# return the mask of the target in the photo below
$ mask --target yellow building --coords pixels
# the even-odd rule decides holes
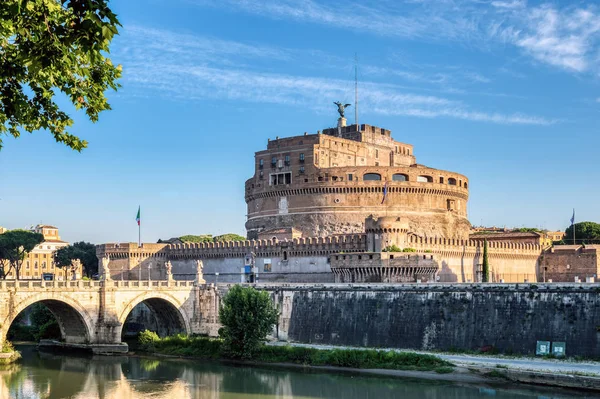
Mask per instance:
[[[45,273],[55,275],[55,279],[65,279],[66,268],[59,268],[57,273],[54,262],[54,252],[58,249],[69,245],[69,243],[61,240],[57,227],[46,225],[38,225],[30,230],[44,235],[44,241],[35,247],[27,256],[24,260],[21,268],[20,275],[20,279],[41,279]],[[14,270],[7,274],[7,279],[14,279],[16,274]],[[8,230],[0,228],[0,234]],[[81,271],[77,274],[81,277]]]

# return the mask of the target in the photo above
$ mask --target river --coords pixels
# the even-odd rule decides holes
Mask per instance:
[[[93,357],[65,356],[36,352],[34,346],[18,347],[24,358],[17,364],[0,367],[0,398],[37,399],[57,399],[61,398],[80,399],[136,399],[140,398],[197,399],[235,398],[244,399],[272,399],[276,398],[295,399],[324,398],[367,399],[401,398],[405,399],[422,398],[435,399],[504,398],[541,399],[598,397],[553,389],[539,389],[521,385],[513,387],[476,386],[395,378],[383,378],[358,375],[270,368],[225,365],[213,362],[119,356],[115,357]]]

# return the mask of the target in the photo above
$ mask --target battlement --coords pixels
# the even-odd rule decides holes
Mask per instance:
[[[449,249],[470,248],[474,249],[478,248],[482,249],[484,244],[479,240],[453,239],[448,238],[428,237],[421,237],[410,235],[408,239],[409,246],[414,248],[425,247],[428,249],[435,250],[437,249],[442,250]],[[504,251],[508,252],[521,251],[535,253],[539,255],[542,251],[543,247],[538,244],[493,241],[488,242],[489,252],[499,253]]]

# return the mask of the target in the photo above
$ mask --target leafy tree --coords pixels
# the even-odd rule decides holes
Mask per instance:
[[[522,227],[524,228],[516,228],[512,230],[515,232],[533,232],[540,233],[544,231],[538,228]]]
[[[270,299],[269,294],[265,291],[259,291],[252,287],[244,287],[237,285],[230,289],[223,299],[219,314],[220,321],[223,326],[219,331],[219,335],[223,338],[224,349],[230,356],[240,358],[251,358],[256,352],[277,321],[278,313]]]
[[[20,272],[23,261],[29,252],[35,248],[35,246],[44,241],[44,236],[41,234],[23,230],[11,230],[0,235],[0,258],[5,259],[5,261],[9,266],[2,277],[5,278],[14,268],[16,277],[18,280],[20,277]]]
[[[245,237],[234,233],[225,234],[213,237],[212,234],[194,235],[186,235],[179,237],[182,241],[192,243],[218,242],[227,241],[243,241],[247,239]]]
[[[484,240],[483,256],[482,269],[482,281],[485,282],[489,282],[489,270],[488,249],[488,245],[487,240]]]
[[[54,253],[54,260],[55,264],[60,267],[70,266],[72,260],[78,259],[81,260],[85,273],[88,277],[98,273],[98,259],[96,255],[96,248],[94,244],[83,242],[77,242],[66,247],[61,248]]]
[[[209,234],[207,235],[186,235],[179,237],[182,241],[186,242],[195,243],[212,242],[213,240],[213,236]]]
[[[245,241],[246,237],[233,233],[228,233],[226,234],[225,234],[214,237],[214,241],[216,242],[233,241]]]
[[[568,227],[565,231],[565,236],[562,240],[568,244],[573,244],[573,226],[575,229],[576,241],[580,243],[592,242],[595,241],[600,240],[600,224],[593,222],[585,221],[587,222],[580,222]]]
[[[392,246],[388,246],[382,249],[382,252],[402,252],[402,249],[395,245],[390,245]]]
[[[104,94],[109,87],[115,90],[120,86],[115,82],[121,75],[121,66],[114,66],[105,54],[109,52],[109,46],[120,25],[116,15],[108,7],[108,0],[1,0],[0,5],[0,135],[19,137],[22,131],[31,132],[42,129],[48,130],[56,140],[77,151],[87,147],[87,142],[71,134],[67,130],[74,122],[56,103],[55,95],[60,92],[78,109],[84,109],[90,121],[97,122],[99,112],[111,109]]]

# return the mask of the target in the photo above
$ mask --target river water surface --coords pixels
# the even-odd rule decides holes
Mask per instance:
[[[196,399],[215,398],[266,399],[282,398],[291,399],[325,398],[368,399],[401,398],[405,399],[422,398],[432,399],[507,398],[537,399],[598,397],[591,395],[553,389],[539,389],[521,386],[474,386],[427,381],[317,372],[305,372],[297,370],[226,365],[210,362],[132,357],[79,357],[54,355],[36,352],[33,346],[18,347],[24,357],[20,363],[0,368],[0,398],[36,399],[40,398],[57,399],[61,398],[80,399],[136,399],[141,398]]]

